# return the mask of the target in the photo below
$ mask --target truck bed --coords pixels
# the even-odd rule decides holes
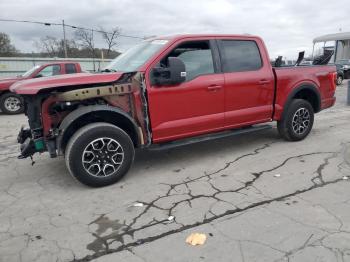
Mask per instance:
[[[313,65],[309,66],[303,66],[281,67],[273,67],[273,71],[275,75],[275,110],[274,119],[276,120],[280,118],[285,104],[291,92],[295,92],[298,86],[310,86],[316,87],[319,91],[321,103],[320,110],[324,109],[333,105],[335,101],[334,95],[335,91],[334,84],[331,82],[336,80],[332,78],[334,72],[336,72],[336,67],[333,65]]]

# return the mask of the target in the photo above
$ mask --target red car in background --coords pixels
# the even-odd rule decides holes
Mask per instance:
[[[0,108],[3,113],[8,114],[15,114],[22,113],[24,109],[23,107],[22,98],[18,95],[14,93],[10,92],[10,86],[15,83],[19,81],[35,78],[45,77],[66,74],[81,73],[81,67],[79,63],[72,62],[66,61],[57,62],[40,65],[37,65],[32,68],[26,72],[22,75],[16,77],[0,79]]]

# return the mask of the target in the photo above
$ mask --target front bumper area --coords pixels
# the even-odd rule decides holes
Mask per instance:
[[[32,133],[30,129],[25,129],[22,127],[18,135],[17,140],[20,145],[20,154],[17,159],[22,159],[33,156],[36,152],[42,152],[46,151],[46,149],[45,144],[42,138],[33,139],[32,137]]]
[[[41,153],[46,151],[50,151],[50,156],[53,157],[57,156],[55,148],[55,142],[54,138],[47,137],[44,135],[42,122],[41,111],[42,101],[46,98],[43,96],[37,95],[39,96],[23,96],[25,104],[25,114],[28,118],[29,128],[24,128],[22,127],[17,137],[17,140],[20,145],[20,154],[17,158],[21,159],[33,156],[37,152]]]

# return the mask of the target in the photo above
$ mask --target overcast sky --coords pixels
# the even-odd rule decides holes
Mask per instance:
[[[117,26],[122,28],[122,33],[136,36],[165,35],[181,33],[219,33],[240,34],[247,33],[262,36],[266,43],[272,58],[281,55],[291,58],[296,57],[297,52],[304,50],[310,53],[312,49],[312,39],[324,34],[350,31],[350,5],[348,0],[331,1],[327,0],[308,1],[302,0],[180,0],[134,0],[55,0],[0,0],[0,18],[5,19],[31,20],[60,23],[63,18],[66,23],[78,26],[91,27],[103,26],[106,30]],[[10,35],[16,47],[23,51],[37,51],[33,43],[37,39],[46,35],[62,37],[62,31],[61,27],[14,23],[0,22],[0,30]],[[121,37],[118,49],[124,50],[138,41]],[[102,47],[103,43],[100,37],[96,36],[97,47]],[[73,37],[73,32],[68,29],[68,38]]]

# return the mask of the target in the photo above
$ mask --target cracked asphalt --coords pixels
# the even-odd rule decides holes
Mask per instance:
[[[51,159],[45,154],[34,157],[36,163],[32,167],[30,160],[17,160],[18,147],[15,141],[18,130],[25,121],[24,115],[10,116],[0,115],[0,262],[23,261],[96,261],[100,262],[119,261],[233,261],[237,262],[264,261],[326,261],[350,261],[350,134],[350,107],[346,106],[346,83],[337,89],[337,103],[335,107],[317,114],[313,131],[306,140],[295,143],[286,142],[278,137],[276,128],[249,134],[159,152],[141,151],[137,153],[133,168],[123,180],[109,187],[94,189],[83,186],[70,177],[62,159]],[[205,233],[208,237],[205,245],[193,247],[185,243],[186,236],[195,232]]]

